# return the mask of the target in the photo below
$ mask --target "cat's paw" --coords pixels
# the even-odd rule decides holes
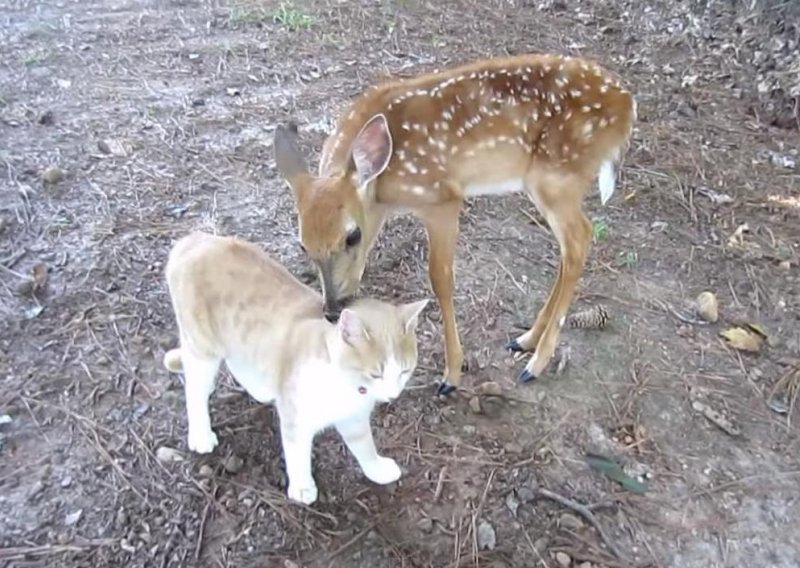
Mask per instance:
[[[295,485],[290,483],[287,492],[288,499],[302,503],[306,505],[310,505],[316,501],[318,496],[318,490],[315,484],[310,484]]]
[[[206,454],[212,452],[218,443],[218,439],[215,433],[210,428],[209,430],[196,432],[190,430],[188,437],[188,445],[189,449],[200,454]]]
[[[364,469],[365,474],[372,482],[383,485],[397,481],[401,477],[402,473],[401,469],[392,458],[378,457],[369,467]]]

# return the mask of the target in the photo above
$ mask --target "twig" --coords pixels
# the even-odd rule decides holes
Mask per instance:
[[[536,492],[541,496],[556,502],[574,511],[586,519],[598,532],[601,538],[613,555],[620,560],[626,560],[625,556],[617,546],[613,542],[603,529],[599,521],[588,507],[544,488],[537,488]]]
[[[204,537],[204,532],[209,511],[212,503],[216,497],[217,488],[215,487],[210,500],[207,500],[203,512],[198,531],[198,536],[194,554],[195,561],[198,562],[201,554]]]

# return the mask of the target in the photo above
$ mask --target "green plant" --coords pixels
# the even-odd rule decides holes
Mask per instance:
[[[638,254],[634,251],[626,251],[621,253],[620,254],[620,265],[626,268],[631,269],[637,264],[638,260]]]
[[[279,7],[277,12],[273,16],[273,22],[278,23],[289,29],[291,31],[295,31],[299,29],[305,29],[311,26],[312,20],[311,16],[305,14],[296,8],[290,3],[286,3],[282,2]]]
[[[595,219],[592,224],[593,236],[593,240],[598,241],[604,239],[608,234],[609,230],[607,225],[604,221]]]

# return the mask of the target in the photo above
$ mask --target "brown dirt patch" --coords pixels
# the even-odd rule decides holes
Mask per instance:
[[[558,552],[582,566],[799,566],[800,561],[797,410],[779,415],[768,404],[776,387],[793,395],[800,380],[798,259],[800,175],[797,168],[797,15],[791,3],[635,2],[629,0],[516,2],[333,2],[260,3],[132,0],[58,4],[14,2],[4,8],[0,30],[0,201],[0,414],[11,418],[0,426],[0,560],[14,566],[558,566]],[[433,308],[422,325],[420,371],[406,397],[375,414],[378,445],[401,462],[406,475],[394,488],[377,488],[364,479],[336,435],[320,435],[313,455],[322,502],[308,509],[286,503],[275,413],[222,384],[211,406],[221,444],[212,456],[200,457],[186,452],[182,386],[159,366],[176,335],[161,269],[172,241],[199,226],[256,240],[297,274],[310,275],[296,241],[291,198],[274,170],[270,140],[276,123],[296,118],[308,147],[318,153],[329,122],[350,96],[387,74],[410,74],[479,57],[528,51],[554,51],[592,56],[621,74],[639,101],[640,119],[614,200],[605,209],[594,195],[586,203],[598,236],[573,310],[603,302],[613,315],[608,329],[564,332],[571,359],[564,371],[523,387],[514,384],[519,365],[501,348],[516,326],[530,321],[554,278],[558,250],[525,198],[476,199],[465,209],[458,253],[457,310],[470,368],[464,393],[445,403],[431,396],[442,360],[439,313]],[[416,299],[427,286],[424,237],[418,222],[400,217],[388,224],[368,269],[364,290],[379,297]],[[586,451],[612,455],[631,472],[649,476],[647,494],[631,494],[586,466]],[[594,529],[535,492],[541,486],[588,505],[629,560],[611,556]],[[733,351],[717,333],[740,321],[761,324],[770,339],[758,356]],[[716,325],[697,325],[676,319],[685,302],[707,288],[719,296],[722,318]],[[731,417],[742,435],[733,438],[692,409],[696,398]],[[470,393],[487,380],[501,384],[503,397],[481,397],[482,414],[470,410]],[[46,286],[34,296],[24,282],[40,262],[48,267]],[[497,534],[494,550],[478,550],[477,533],[487,522]],[[154,455],[162,445],[180,450],[183,461],[161,464]],[[52,164],[64,171],[58,183],[43,183],[39,173]],[[245,461],[233,474],[223,466],[231,454]],[[728,240],[746,222],[740,241]]]

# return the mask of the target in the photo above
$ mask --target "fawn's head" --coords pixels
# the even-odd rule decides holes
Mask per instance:
[[[379,402],[388,402],[398,397],[415,371],[418,361],[418,346],[417,329],[419,315],[428,303],[427,299],[411,303],[397,305],[368,298],[360,298],[342,310],[337,323],[332,352],[334,361],[350,378],[355,389]]]
[[[355,296],[365,269],[368,253],[380,228],[382,217],[372,213],[375,180],[387,167],[392,155],[392,142],[385,116],[377,115],[368,121],[354,139],[346,165],[328,177],[318,177],[311,174],[304,158],[296,146],[296,126],[277,127],[274,138],[275,159],[278,171],[292,189],[298,216],[299,241],[305,252],[318,268],[325,305],[325,317],[334,322],[347,303]]]

